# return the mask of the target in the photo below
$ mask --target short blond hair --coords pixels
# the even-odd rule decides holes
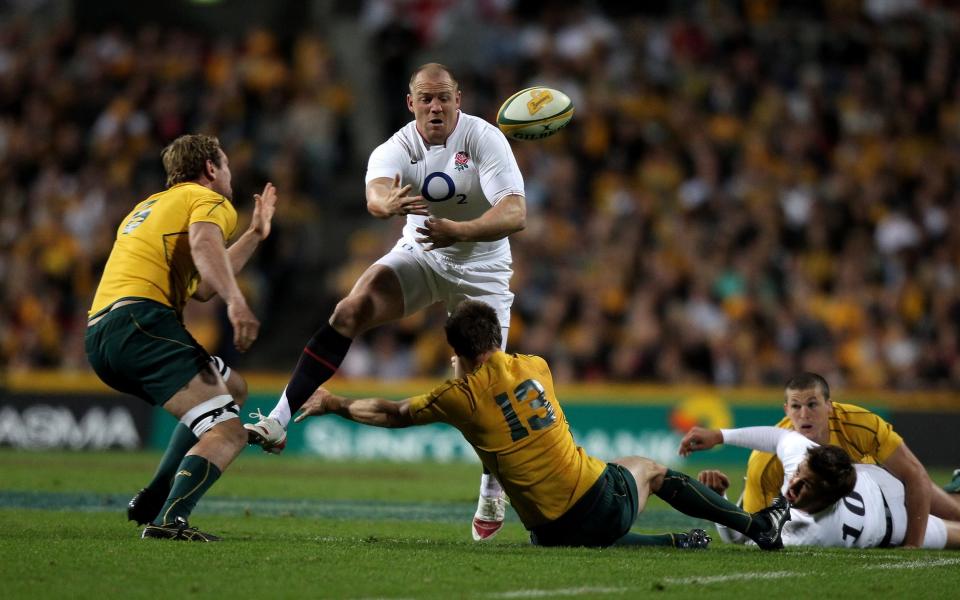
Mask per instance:
[[[221,167],[221,149],[219,141],[216,137],[202,134],[187,134],[177,138],[162,150],[161,157],[167,177],[166,182],[167,188],[180,183],[197,180],[204,172],[207,160],[212,161],[217,167]]]

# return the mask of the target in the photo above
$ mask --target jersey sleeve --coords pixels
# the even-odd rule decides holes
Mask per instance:
[[[782,437],[777,445],[777,455],[780,460],[783,467],[783,476],[784,482],[788,479],[792,477],[806,457],[807,449],[819,445],[799,433],[791,431]]]
[[[191,194],[189,201],[189,224],[200,222],[208,222],[216,224],[221,230],[225,241],[230,239],[233,235],[237,226],[238,219],[236,211],[227,198],[215,192],[210,191],[201,193]]]
[[[465,391],[461,386],[457,385],[456,380],[446,382],[428,393],[414,397],[410,401],[409,410],[412,422],[417,425],[439,422],[455,425],[469,417],[469,399]]]
[[[748,459],[744,490],[742,498],[743,509],[748,512],[756,512],[768,506],[779,493],[784,480],[783,473],[783,467],[779,460],[774,454],[754,451]]]
[[[479,177],[482,191],[485,197],[490,201],[491,205],[495,205],[508,195],[515,195],[524,196],[524,185],[523,178],[509,143],[504,135],[497,129],[490,126],[485,134],[479,138],[476,156]]]
[[[371,154],[369,158],[365,179],[365,183],[369,184],[372,180],[385,177],[392,179],[399,173],[402,173],[405,158],[409,162],[409,156],[405,156],[402,148],[391,138],[376,148]]]

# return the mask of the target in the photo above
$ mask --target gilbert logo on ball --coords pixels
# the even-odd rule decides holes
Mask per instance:
[[[569,97],[561,91],[550,88],[538,86],[519,91],[508,98],[501,107],[497,116],[497,125],[505,135],[518,140],[537,140],[551,136],[568,124],[574,113],[574,106]]]

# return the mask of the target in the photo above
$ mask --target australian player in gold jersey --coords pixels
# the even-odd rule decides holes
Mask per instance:
[[[338,396],[320,387],[304,405],[298,419],[332,412],[355,422],[384,427],[403,427],[442,421],[457,428],[476,451],[485,467],[499,480],[534,544],[549,546],[659,545],[686,548],[704,548],[710,540],[700,528],[682,534],[644,535],[628,532],[652,492],[679,510],[693,516],[722,522],[751,537],[764,549],[779,548],[781,531],[787,511],[785,505],[748,514],[695,480],[642,457],[631,456],[604,463],[577,446],[555,394],[550,369],[541,357],[501,352],[501,328],[494,309],[481,301],[465,300],[452,312],[445,326],[447,340],[455,352],[455,378],[424,395],[397,402],[377,398],[354,400]]]
[[[932,483],[924,467],[889,423],[874,413],[859,406],[831,401],[829,386],[823,377],[814,373],[804,373],[791,379],[785,387],[784,417],[776,426],[787,429],[793,429],[820,445],[834,445],[843,448],[855,463],[881,465],[904,483],[907,527],[903,543],[904,547],[918,547],[922,544],[929,514],[953,521],[960,521],[960,505],[955,501],[956,495],[950,495]],[[784,477],[783,465],[775,454],[753,451],[748,460],[742,504],[745,511],[757,510],[769,504],[780,492]],[[700,473],[698,478],[720,494],[730,485],[726,475],[719,471],[709,470]],[[720,529],[721,538],[738,542],[738,537]]]
[[[217,139],[206,135],[182,135],[161,152],[169,188],[140,202],[120,225],[90,311],[85,342],[88,359],[99,377],[110,386],[164,408],[180,421],[153,482],[132,500],[127,514],[139,522],[149,522],[141,537],[213,541],[220,539],[189,526],[188,517],[198,501],[243,448],[248,438],[238,417],[238,404],[246,393],[244,381],[203,349],[184,328],[181,314],[189,297],[206,300],[217,294],[225,301],[237,349],[245,352],[258,336],[259,324],[238,286],[235,276],[269,232],[277,198],[274,186],[269,182],[257,197],[250,228],[228,249],[224,246],[237,227],[237,214],[231,203],[232,193],[230,164]]]

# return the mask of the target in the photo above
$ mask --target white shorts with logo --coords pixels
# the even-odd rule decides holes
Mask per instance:
[[[512,261],[509,255],[467,263],[454,262],[424,250],[417,244],[401,237],[393,249],[374,263],[389,267],[396,273],[402,289],[404,301],[404,316],[411,315],[434,303],[443,302],[449,314],[462,301],[468,299],[481,301],[493,307],[496,312],[503,331],[502,347],[505,348],[510,321],[510,311],[514,297],[508,286],[512,273]]]

